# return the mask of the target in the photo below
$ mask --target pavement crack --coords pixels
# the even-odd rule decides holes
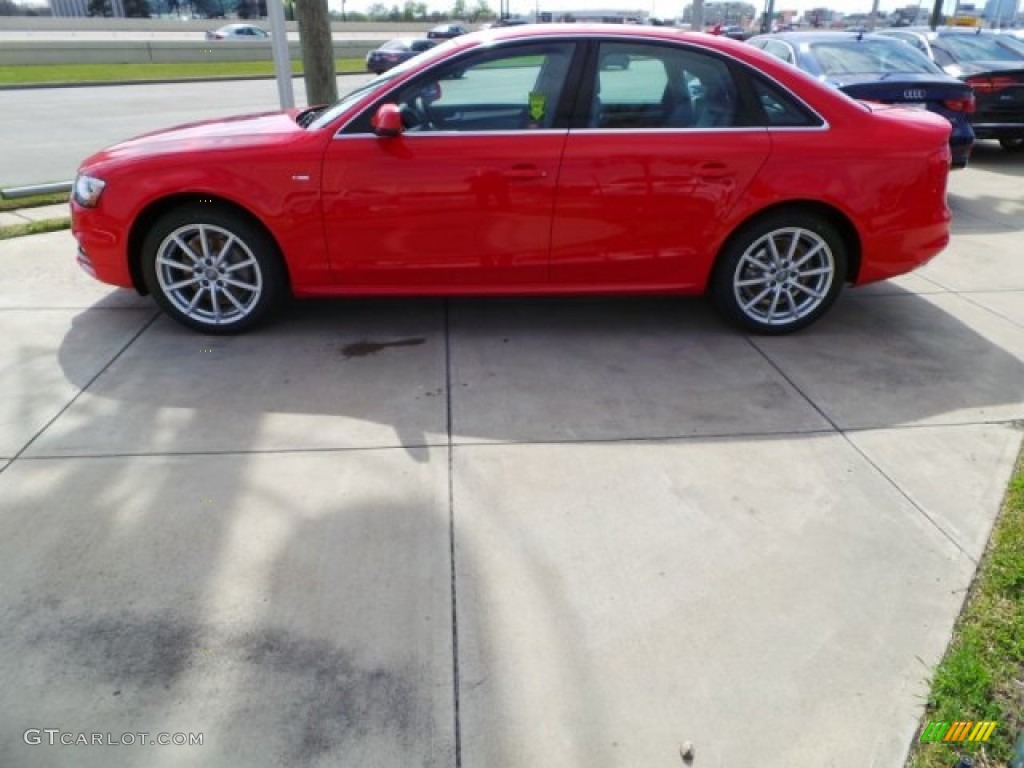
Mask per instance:
[[[847,431],[840,426],[805,392],[781,368],[751,337],[747,336],[747,341],[776,372],[818,413],[831,425],[835,433],[843,439],[881,478],[916,510],[937,531],[959,551],[977,566],[979,561],[966,550],[956,538],[952,535],[896,482],[886,471],[866,454],[851,438]]]
[[[460,689],[457,582],[454,493],[454,454],[452,398],[451,331],[450,300],[444,299],[444,328],[446,411],[446,423],[448,466],[449,553],[450,559],[451,601],[451,621],[452,643],[454,732],[455,746],[455,768],[461,768],[462,761],[461,742]]]
[[[46,422],[21,448],[10,460],[9,466],[13,465],[32,445],[46,431],[73,406],[82,395],[147,331],[156,321],[161,313],[155,311],[150,318],[131,337],[85,384],[72,398],[59,409],[57,413]]]

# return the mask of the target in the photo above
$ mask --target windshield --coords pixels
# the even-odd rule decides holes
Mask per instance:
[[[311,130],[315,130],[325,127],[369,94],[381,92],[393,81],[399,78],[410,69],[436,58],[444,56],[449,50],[458,44],[454,41],[448,41],[407,60],[345,95],[337,102],[325,110],[307,127]]]
[[[913,47],[902,42],[885,40],[839,40],[811,44],[810,48],[822,71],[827,76],[900,73],[942,74],[941,70]]]
[[[1005,40],[1001,41],[994,36],[975,34],[957,34],[953,35],[943,35],[940,39],[953,53],[958,60],[971,62],[976,61],[1024,61],[1024,49],[1020,50],[1011,44],[1007,44]]]

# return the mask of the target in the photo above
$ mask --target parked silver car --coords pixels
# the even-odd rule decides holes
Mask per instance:
[[[270,33],[260,27],[253,25],[236,23],[223,26],[215,30],[210,30],[206,32],[206,40],[268,40],[270,37]]]

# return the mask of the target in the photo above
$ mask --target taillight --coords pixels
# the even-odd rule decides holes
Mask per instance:
[[[1016,79],[1011,76],[979,76],[967,78],[966,82],[979,93],[994,93],[1005,89],[1017,85]]]
[[[970,96],[958,99],[947,99],[942,102],[945,107],[952,111],[967,113],[969,114],[975,112],[975,99],[972,93]]]

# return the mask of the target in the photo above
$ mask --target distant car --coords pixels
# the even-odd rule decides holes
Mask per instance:
[[[943,28],[933,31],[927,28],[896,28],[883,30],[880,34],[907,42],[925,54],[949,74],[964,81],[975,90],[976,108],[970,119],[977,139],[997,139],[1007,151],[1024,151],[1024,43],[1014,36],[975,29]]]
[[[514,26],[522,26],[530,23],[529,20],[516,18],[498,18],[490,27],[495,28]]]
[[[366,67],[369,72],[380,74],[413,57],[436,46],[439,41],[423,38],[417,39],[394,39],[369,52],[366,57]]]
[[[221,27],[215,30],[206,31],[206,39],[211,40],[266,40],[270,38],[270,34],[265,30],[257,26],[246,24],[230,24]]]
[[[459,24],[441,24],[428,31],[427,35],[428,39],[441,40],[451,39],[469,33],[468,28]]]
[[[952,127],[950,139],[952,168],[964,168],[967,164],[975,139],[969,118],[975,107],[975,96],[970,86],[946,73],[920,52],[894,39],[870,34],[814,31],[796,31],[753,37],[748,43],[798,67],[855,98],[890,104],[898,104],[924,108],[946,118]]]
[[[706,31],[712,34],[723,36],[742,41],[748,39],[751,35],[742,27],[738,25],[728,25],[716,24],[707,28]]]
[[[101,281],[151,294],[171,318],[203,333],[238,333],[266,319],[287,296],[448,296],[586,294],[708,294],[726,319],[748,331],[778,335],[808,326],[826,313],[846,284],[865,284],[901,275],[930,260],[949,243],[949,122],[929,112],[858,102],[750,45],[710,35],[647,26],[552,24],[489,30],[440,45],[367,82],[332,105],[193,123],[129,140],[89,157],[81,164],[70,203],[78,264]],[[848,308],[838,323],[858,321],[872,301]],[[602,68],[601,60],[626,56],[628,68]]]

